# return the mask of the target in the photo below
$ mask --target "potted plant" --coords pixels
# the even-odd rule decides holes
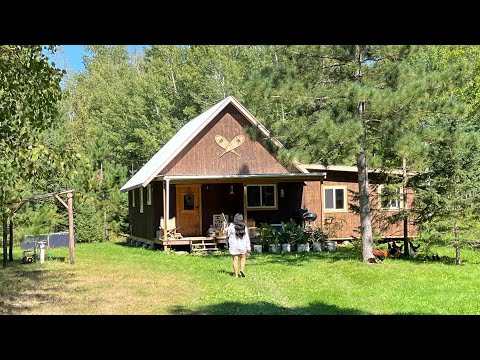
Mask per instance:
[[[327,237],[323,231],[324,230],[318,229],[316,229],[309,233],[309,241],[311,242],[312,246],[312,250],[316,252],[321,252],[325,247],[325,242],[327,238]]]
[[[295,242],[297,246],[297,252],[309,252],[310,250],[310,242],[309,244],[310,234],[306,232],[305,232],[303,228],[299,227],[299,231],[297,232]]]
[[[291,245],[296,243],[296,241],[299,237],[299,230],[303,232],[303,231],[296,223],[292,218],[286,223],[281,222],[281,229],[278,234],[279,239],[282,247],[282,253],[287,252],[291,252]]]
[[[266,247],[267,247],[270,252],[280,252],[279,238],[275,229],[272,225],[263,223],[261,224],[260,225],[260,242]]]

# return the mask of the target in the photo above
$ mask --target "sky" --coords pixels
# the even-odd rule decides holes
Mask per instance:
[[[67,72],[72,70],[75,72],[79,72],[85,70],[84,63],[83,65],[82,55],[87,53],[84,48],[84,45],[61,45],[59,51],[55,54],[53,59],[58,67],[67,70]],[[132,52],[136,49],[141,50],[145,45],[128,45],[128,49]]]

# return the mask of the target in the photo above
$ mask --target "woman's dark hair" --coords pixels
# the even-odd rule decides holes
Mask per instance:
[[[240,214],[236,214],[234,218],[234,222],[235,232],[236,237],[240,239],[245,235],[245,224],[243,221],[243,216]]]

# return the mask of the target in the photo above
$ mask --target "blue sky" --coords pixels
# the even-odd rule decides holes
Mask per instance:
[[[61,45],[59,51],[57,52],[52,60],[55,61],[56,65],[63,69],[70,70],[70,68],[75,72],[83,71],[85,69],[83,64],[82,55],[87,53],[86,52],[83,45]],[[141,50],[145,45],[128,45],[129,50],[132,52],[136,49]]]

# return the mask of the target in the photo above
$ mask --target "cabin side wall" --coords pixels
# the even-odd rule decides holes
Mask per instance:
[[[360,216],[353,211],[352,207],[358,207],[359,202],[353,198],[359,193],[359,186],[357,180],[357,174],[350,172],[339,172],[327,171],[327,176],[320,188],[315,186],[312,182],[306,182],[305,193],[305,207],[309,210],[317,213],[317,226],[321,226],[331,239],[344,239],[357,238],[361,237],[360,228]],[[374,236],[385,237],[403,237],[403,222],[400,221],[394,224],[389,224],[387,218],[399,211],[380,209],[380,198],[378,194],[379,185],[374,183],[372,179],[369,184],[370,202],[372,218],[372,224]],[[324,204],[325,188],[332,187],[345,188],[347,195],[347,209],[335,211],[329,210],[325,210]],[[418,230],[411,221],[408,226],[408,236],[410,237],[418,235]],[[413,191],[410,188],[407,193],[407,205],[410,209],[412,205],[414,197]]]

